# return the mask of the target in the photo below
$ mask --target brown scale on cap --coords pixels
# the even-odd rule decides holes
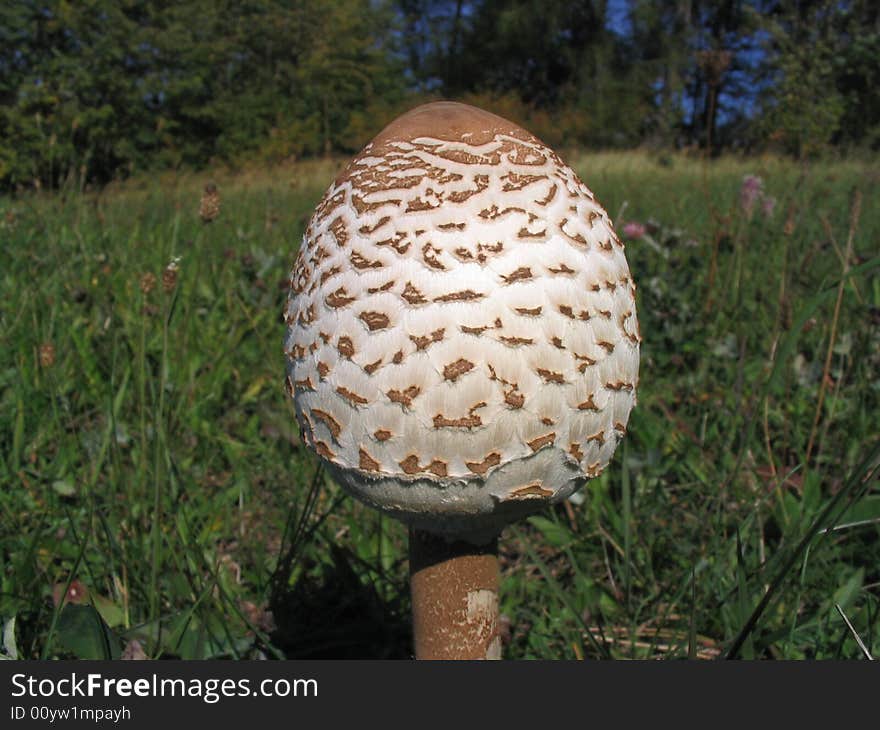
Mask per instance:
[[[353,357],[355,353],[353,342],[351,338],[346,336],[339,337],[337,344],[337,349],[340,354],[347,358]]]
[[[368,294],[373,294],[390,290],[395,284],[395,280],[390,280],[383,285],[378,287],[371,287],[367,289]]]
[[[506,387],[503,392],[504,403],[511,409],[517,409],[522,408],[525,402],[525,396],[519,391],[519,387],[517,383],[512,383],[499,376],[493,366],[489,363],[488,368],[490,375],[490,380],[499,382]]]
[[[564,376],[562,373],[548,370],[543,368],[538,368],[536,371],[539,376],[544,379],[545,382],[549,383],[564,384],[565,382]]]
[[[488,175],[478,175],[474,176],[473,181],[475,185],[473,189],[457,191],[447,195],[447,201],[455,204],[463,203],[472,197],[481,193],[488,187],[489,183]]]
[[[526,187],[542,180],[547,180],[547,175],[528,175],[512,172],[501,178],[506,181],[502,187],[502,191],[507,192],[524,189]]]
[[[401,404],[405,407],[408,407],[412,405],[412,401],[420,394],[421,390],[418,386],[412,385],[403,390],[389,390],[386,394],[387,396],[392,402]]]
[[[356,297],[348,296],[345,287],[341,287],[329,295],[324,299],[328,306],[332,308],[339,308],[347,306],[356,300]]]
[[[311,260],[312,265],[319,266],[321,262],[325,259],[330,257],[330,253],[326,249],[319,245],[314,251]]]
[[[428,200],[414,199],[407,204],[406,211],[407,213],[427,211],[433,210],[436,206],[436,204]]]
[[[601,462],[597,461],[590,464],[585,470],[585,476],[588,478],[594,478],[598,476],[603,471],[603,466]]]
[[[527,316],[536,317],[541,315],[542,309],[541,305],[533,308],[518,307],[514,310],[519,314],[523,316]]]
[[[630,383],[623,381],[613,382],[605,383],[604,387],[610,390],[615,391],[633,391],[634,387],[632,383]]]
[[[542,206],[546,206],[551,203],[554,199],[558,190],[558,186],[555,184],[553,184],[550,189],[549,193],[545,197],[540,199],[535,202]]]
[[[578,410],[586,410],[598,412],[600,410],[596,404],[594,398],[594,394],[590,394],[586,401],[582,402],[577,405]]]
[[[322,441],[314,440],[314,448],[317,454],[329,460],[334,460],[336,456],[334,452],[330,449],[326,443]]]
[[[387,203],[391,203],[398,205],[402,201],[393,199],[388,201],[380,201],[368,202],[358,195],[354,194],[351,200],[353,206],[359,214],[369,213],[382,207]],[[391,218],[386,216],[369,232],[373,232],[377,228],[381,226]]]
[[[328,269],[322,273],[319,279],[319,283],[323,284],[329,279],[341,272],[341,267],[337,266]]]
[[[312,324],[316,316],[314,305],[309,305],[308,307],[301,311],[295,322],[302,327],[306,327]]]
[[[484,294],[472,291],[473,290],[464,290],[440,296],[434,298],[433,302],[454,302],[475,301],[483,298]]]
[[[563,219],[558,227],[561,232],[570,240],[574,242],[580,246],[588,246],[587,240],[580,234],[570,234],[565,230],[565,226],[568,221],[567,219]]]
[[[450,381],[454,381],[460,376],[470,371],[474,368],[474,363],[471,362],[463,358],[459,358],[458,360],[445,366],[443,372],[443,378]]]
[[[462,325],[459,327],[461,332],[466,334],[481,335],[487,330],[500,329],[503,327],[502,322],[500,318],[496,318],[492,325],[488,325],[473,327]]]
[[[422,253],[424,262],[431,268],[437,270],[444,271],[447,269],[439,259],[439,257],[442,253],[442,251],[429,243],[423,246]]]
[[[477,260],[480,264],[484,264],[493,255],[499,254],[504,250],[504,246],[503,242],[499,241],[493,244],[480,243],[477,247],[478,252],[477,256]]]
[[[360,314],[359,317],[366,325],[370,331],[380,330],[389,327],[390,323],[389,316],[383,313],[374,311],[368,311]]]
[[[297,414],[297,422],[304,442],[313,446],[314,448],[314,427],[305,411]]]
[[[334,440],[338,440],[340,434],[342,430],[341,424],[330,414],[325,411],[313,408],[311,411],[312,416],[316,419],[324,422],[329,429]]]
[[[358,252],[352,252],[350,259],[353,266],[358,269],[382,268],[383,264],[380,260],[370,260],[368,259]]]
[[[473,414],[455,419],[451,419],[447,418],[441,414],[438,414],[433,417],[433,424],[435,429],[446,428],[464,428],[471,429],[482,425],[482,420],[478,414]]]
[[[378,472],[380,471],[380,463],[370,456],[368,452],[363,448],[359,448],[359,467],[365,471]]]
[[[595,359],[588,356],[576,353],[572,353],[576,361],[579,361],[579,364],[577,368],[580,373],[584,373],[588,367],[595,365],[598,361]]]
[[[415,454],[411,454],[399,463],[404,472],[409,475],[413,475],[423,472],[428,472],[438,476],[447,476],[448,472],[448,465],[443,461],[439,459],[434,459],[428,464],[423,467],[419,465],[419,457]]]
[[[363,366],[364,372],[368,375],[372,375],[382,364],[383,360],[381,358],[371,363],[367,364]]]
[[[290,349],[284,354],[286,354],[294,359],[300,359],[304,358],[307,352],[307,348],[301,345],[297,344]]]
[[[401,297],[411,305],[426,304],[428,301],[422,294],[413,284],[408,282],[405,287]]]
[[[511,347],[517,347],[523,345],[531,345],[535,341],[531,338],[527,338],[510,336],[500,336],[498,340]]]
[[[467,416],[454,419],[447,418],[442,414],[438,414],[433,417],[433,425],[435,429],[446,428],[462,428],[471,429],[483,425],[482,418],[474,411],[487,406],[486,402],[479,402],[469,408]]]
[[[554,431],[526,442],[530,449],[535,452],[547,445],[551,444],[555,441],[556,435]]]
[[[504,392],[504,402],[513,409],[517,409],[522,408],[525,402],[525,396],[521,393],[517,391],[515,387]]]
[[[402,255],[406,254],[412,242],[406,239],[406,235],[402,233],[397,233],[393,237],[376,242],[375,246],[386,246],[392,248],[397,254]]]
[[[551,497],[554,493],[553,490],[544,488],[541,481],[534,482],[514,489],[507,495],[506,499],[509,500],[535,499],[535,498],[544,499]]]
[[[329,229],[333,234],[339,248],[344,248],[349,240],[349,235],[344,221],[340,218],[337,218],[330,224]]]
[[[368,403],[368,399],[342,386],[336,387],[336,392],[345,399],[352,405],[364,405]]]
[[[505,276],[501,277],[507,285],[519,281],[523,281],[531,279],[533,275],[529,267],[521,267]]]
[[[389,216],[385,216],[372,226],[363,226],[358,229],[358,233],[364,236],[368,236],[375,232],[391,220]]]
[[[409,337],[416,346],[416,350],[424,350],[431,344],[442,341],[445,332],[445,328],[441,328],[432,332],[428,335],[422,336],[418,336],[410,335]]]
[[[481,462],[466,462],[466,466],[473,472],[480,475],[484,475],[491,467],[496,466],[501,463],[501,455],[497,452],[492,452],[485,457]]]
[[[402,461],[399,464],[405,474],[411,475],[413,474],[417,474],[421,469],[419,465],[419,457],[415,454],[411,454]]]

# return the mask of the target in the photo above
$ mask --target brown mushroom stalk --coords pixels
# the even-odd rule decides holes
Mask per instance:
[[[409,536],[409,551],[414,649],[416,659],[501,659],[501,643],[499,631],[499,571],[496,539],[480,547],[466,541],[457,541],[413,528]]]
[[[287,389],[293,400],[303,441],[325,462],[340,485],[359,500],[409,525],[415,654],[420,658],[491,658],[499,656],[497,538],[505,525],[567,498],[606,467],[625,431],[637,394],[640,339],[633,282],[620,239],[596,197],[555,152],[521,127],[483,110],[450,101],[423,105],[399,117],[367,144],[328,189],[309,222],[292,273],[286,311]]]

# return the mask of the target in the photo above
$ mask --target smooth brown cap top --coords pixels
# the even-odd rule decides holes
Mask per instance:
[[[473,145],[483,144],[493,139],[496,134],[507,134],[522,139],[536,139],[531,134],[517,125],[501,117],[473,106],[451,101],[440,101],[421,105],[401,115],[384,128],[372,141],[372,145],[380,151],[388,142],[407,141],[423,137],[454,141],[464,140]]]

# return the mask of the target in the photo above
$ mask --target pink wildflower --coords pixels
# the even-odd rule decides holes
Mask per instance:
[[[623,229],[624,236],[630,239],[635,240],[639,239],[645,236],[646,232],[646,228],[643,224],[636,222],[628,222],[624,224]]]
[[[743,179],[740,190],[740,205],[744,213],[750,218],[753,213],[755,204],[763,193],[763,182],[760,177],[752,175],[746,175]]]
[[[774,212],[777,200],[774,197],[765,195],[762,199],[761,206],[764,217],[768,218],[772,217]]]

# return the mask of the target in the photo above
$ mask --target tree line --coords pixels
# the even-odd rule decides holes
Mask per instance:
[[[102,182],[140,170],[260,160],[268,162],[354,151],[397,113],[425,99],[453,98],[481,105],[525,125],[553,146],[630,147],[773,150],[802,157],[837,148],[875,151],[880,144],[880,4],[872,0],[251,0],[8,0],[0,5],[0,187],[58,186],[72,180]]]

